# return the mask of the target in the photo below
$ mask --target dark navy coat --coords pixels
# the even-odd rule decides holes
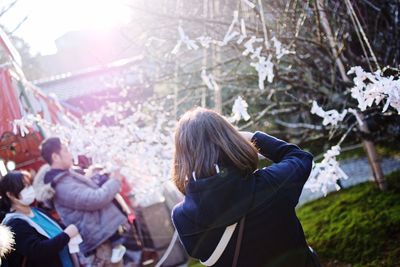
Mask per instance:
[[[303,187],[310,174],[313,156],[293,145],[261,132],[256,132],[252,139],[261,154],[275,163],[270,166],[260,169],[251,174],[246,174],[232,166],[223,166],[220,173],[211,177],[192,179],[188,183],[184,200],[175,206],[172,213],[172,218],[179,235],[181,242],[191,257],[206,261],[215,249],[226,227],[240,221],[241,217],[246,216],[243,237],[238,262],[238,266],[254,267],[259,266],[312,266],[312,260],[301,224],[296,216],[295,209]],[[231,266],[235,248],[239,227],[237,226],[234,233],[221,257],[214,266]]]

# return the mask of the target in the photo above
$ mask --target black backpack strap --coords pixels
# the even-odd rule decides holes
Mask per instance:
[[[61,179],[69,174],[69,171],[64,171],[66,172],[62,172],[58,174],[52,179],[50,183],[52,188],[55,188],[58,183]]]
[[[312,262],[314,267],[321,267],[321,264],[319,258],[317,254],[313,249],[311,246],[308,246],[309,251],[311,256]]]
[[[243,237],[244,228],[245,220],[245,215],[240,221],[240,225],[239,229],[238,238],[236,244],[235,252],[233,260],[232,267],[236,267],[240,251],[241,244]]]

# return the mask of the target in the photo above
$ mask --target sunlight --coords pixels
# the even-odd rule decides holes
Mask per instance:
[[[129,22],[129,9],[124,5],[122,1],[100,0],[102,1],[94,0],[87,0],[83,1],[75,0],[70,1],[64,1],[62,4],[63,6],[61,14],[63,14],[62,20],[64,24],[70,25],[75,28],[82,28],[99,29],[108,28]]]
[[[82,1],[76,0],[42,0],[38,1],[22,1],[24,4],[23,13],[28,14],[28,21],[15,33],[24,37],[31,45],[34,51],[46,54],[54,53],[56,49],[53,41],[65,33],[69,31],[88,29],[105,29],[128,23],[131,16],[131,9],[125,5],[126,0],[86,0]],[[20,15],[14,18],[9,17],[17,24],[21,17]]]

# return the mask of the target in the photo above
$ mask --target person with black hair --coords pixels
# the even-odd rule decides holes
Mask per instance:
[[[47,267],[69,267],[74,266],[74,262],[68,250],[68,244],[70,239],[78,235],[79,233],[75,225],[70,225],[63,230],[54,220],[39,210],[30,206],[35,201],[35,193],[29,182],[30,178],[30,173],[23,171],[14,171],[5,175],[0,181],[0,206],[1,210],[5,215],[2,223],[10,227],[14,234],[15,242],[14,250],[7,255],[3,264],[10,267],[16,266]]]
[[[57,137],[52,137],[43,141],[41,148],[41,154],[43,158],[51,167],[44,177],[44,184],[50,184],[54,191],[52,198],[54,206],[64,224],[76,224],[84,241],[80,246],[81,252],[87,256],[95,254],[95,261],[101,260],[104,264],[109,263],[121,263],[122,258],[126,250],[120,238],[113,238],[124,228],[127,223],[127,216],[112,202],[121,189],[121,177],[119,173],[112,173],[106,181],[100,185],[95,183],[94,181],[72,170],[72,156],[66,145]],[[97,259],[98,255],[97,250],[102,246],[111,247],[111,259]]]

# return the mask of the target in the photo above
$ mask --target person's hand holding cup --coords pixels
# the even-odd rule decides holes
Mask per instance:
[[[71,239],[79,234],[78,228],[73,224],[71,224],[67,226],[64,230],[64,231]]]

